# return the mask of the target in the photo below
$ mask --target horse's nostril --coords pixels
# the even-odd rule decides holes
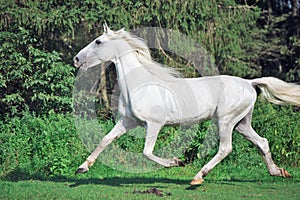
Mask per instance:
[[[79,58],[77,57],[75,57],[75,61],[78,62],[79,62]]]

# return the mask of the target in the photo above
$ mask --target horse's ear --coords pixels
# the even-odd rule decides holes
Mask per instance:
[[[111,30],[110,29],[107,24],[106,21],[103,25],[104,31],[105,33],[109,33],[107,32]]]
[[[104,24],[103,23],[103,28],[105,33],[107,33],[106,25]]]
[[[104,30],[104,32],[110,35],[113,35],[114,33],[115,32],[111,30],[108,26],[106,22],[103,24]]]

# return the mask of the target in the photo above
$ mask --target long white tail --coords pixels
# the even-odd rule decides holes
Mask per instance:
[[[268,101],[273,103],[282,105],[283,104],[289,104],[294,105],[300,107],[300,85],[285,82],[279,79],[272,77],[262,77],[264,78],[260,78],[251,80],[252,85],[254,86],[258,86],[262,92],[263,95]]]

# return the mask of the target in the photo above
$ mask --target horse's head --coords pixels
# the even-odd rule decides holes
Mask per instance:
[[[99,64],[103,62],[109,61],[115,58],[116,56],[116,49],[114,44],[117,34],[108,27],[106,23],[104,25],[104,33],[89,44],[78,53],[74,58],[74,66],[86,70],[89,68]]]

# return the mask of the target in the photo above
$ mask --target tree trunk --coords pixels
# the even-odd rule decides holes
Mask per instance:
[[[298,11],[299,4],[298,0],[292,0],[292,15],[293,17],[297,17],[299,12]]]
[[[272,13],[272,7],[271,0],[267,0],[268,16],[270,17]]]
[[[107,96],[106,80],[106,72],[105,74],[106,63],[102,63],[101,66],[101,77],[99,86],[97,91],[97,95],[99,95],[101,99],[101,103],[102,101],[104,105],[107,110],[109,110],[110,106],[109,103],[108,94]]]

